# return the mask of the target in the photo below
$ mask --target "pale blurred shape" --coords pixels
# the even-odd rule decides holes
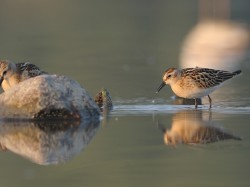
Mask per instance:
[[[203,67],[230,71],[234,71],[240,69],[241,62],[246,58],[247,52],[249,45],[250,37],[249,32],[247,28],[244,24],[234,22],[226,20],[206,20],[200,22],[193,28],[184,41],[180,56],[180,68],[197,67]]]

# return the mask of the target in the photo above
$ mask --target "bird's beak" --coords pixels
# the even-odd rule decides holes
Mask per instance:
[[[0,78],[0,86],[1,86],[4,79],[2,75]]]
[[[165,82],[162,82],[156,92],[156,93],[160,93],[158,92],[166,85]]]

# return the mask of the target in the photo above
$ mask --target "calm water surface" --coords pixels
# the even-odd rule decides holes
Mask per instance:
[[[249,108],[228,106],[223,109],[216,105],[212,111],[207,110],[207,106],[201,106],[199,110],[194,110],[193,106],[153,104],[149,105],[133,104],[135,105],[126,104],[131,101],[123,101],[122,105],[120,100],[108,118],[104,118],[100,124],[73,124],[70,128],[55,130],[39,128],[38,124],[7,124],[1,123],[1,141],[7,145],[18,139],[15,149],[24,150],[24,157],[17,152],[8,151],[0,153],[0,162],[2,166],[0,186],[12,186],[18,183],[20,186],[31,185],[41,186],[54,185],[67,186],[73,184],[77,186],[162,186],[170,185],[175,186],[184,186],[188,185],[197,186],[249,186],[250,141],[249,124]],[[188,125],[212,126],[238,137],[243,141],[233,140],[220,141],[208,144],[187,144],[165,145],[162,128],[170,130],[174,125],[179,125],[183,124]],[[33,135],[39,138],[39,146],[35,150],[36,143]],[[45,163],[35,158],[47,158]]]

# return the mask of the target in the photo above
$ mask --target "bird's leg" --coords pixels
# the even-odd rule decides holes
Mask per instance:
[[[209,123],[213,122],[212,121],[212,113],[210,109],[209,111]],[[210,125],[212,125],[211,123]]]
[[[195,109],[197,109],[198,103],[197,105],[197,100],[198,99],[194,98],[195,102]]]
[[[211,109],[212,107],[212,100],[210,96],[208,95],[210,107],[208,108]]]

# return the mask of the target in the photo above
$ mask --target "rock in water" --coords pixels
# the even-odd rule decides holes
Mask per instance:
[[[8,90],[0,95],[0,118],[11,119],[15,118],[24,119],[78,119],[82,118],[86,119],[94,117],[99,117],[100,111],[98,107],[94,101],[84,89],[75,81],[67,77],[59,75],[41,75],[27,80],[22,82]]]

